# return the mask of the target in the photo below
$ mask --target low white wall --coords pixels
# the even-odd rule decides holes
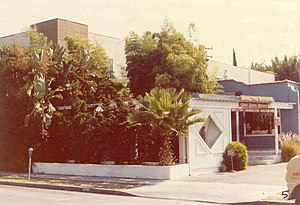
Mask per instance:
[[[45,163],[37,162],[33,164],[33,172],[36,173],[54,174],[63,175],[73,175],[88,176],[111,177],[138,178],[153,179],[175,179],[186,176],[189,176],[189,164],[181,164],[169,166],[156,166],[134,165],[113,165],[91,164],[83,164],[61,163]]]

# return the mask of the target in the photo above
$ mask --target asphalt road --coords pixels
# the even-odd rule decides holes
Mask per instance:
[[[117,196],[97,194],[83,193],[63,191],[49,190],[30,188],[19,187],[13,186],[8,186],[0,185],[0,205],[64,205],[117,205],[132,205],[137,204],[150,205],[161,205],[165,204],[180,205],[211,205],[211,203],[207,203],[175,200],[157,199],[135,197],[131,197]]]

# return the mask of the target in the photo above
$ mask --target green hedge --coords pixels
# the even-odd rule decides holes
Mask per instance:
[[[231,158],[232,157],[228,156],[228,151],[231,150],[234,152],[233,161],[233,170],[237,170],[236,171],[247,169],[246,168],[248,164],[248,152],[246,146],[241,143],[237,142],[233,142],[229,144],[228,145],[224,153],[223,154],[223,167],[225,164],[225,170],[227,171],[231,171],[232,167],[231,162]]]

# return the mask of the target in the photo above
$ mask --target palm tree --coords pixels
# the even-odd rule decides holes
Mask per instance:
[[[143,131],[149,132],[152,137],[158,137],[156,135],[161,138],[162,142],[158,156],[161,165],[169,165],[173,163],[175,159],[172,147],[171,140],[172,138],[182,136],[188,136],[188,127],[193,124],[198,122],[202,122],[204,120],[201,118],[191,118],[202,111],[198,109],[189,109],[189,103],[191,98],[191,94],[188,94],[182,89],[178,94],[174,88],[168,89],[158,88],[154,88],[148,93],[144,97],[140,96],[137,97],[137,109],[132,113],[128,117],[129,124],[132,126],[137,126],[147,130]]]

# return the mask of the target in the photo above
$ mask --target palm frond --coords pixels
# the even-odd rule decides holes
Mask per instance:
[[[154,88],[150,93],[146,93],[145,97],[138,96],[136,101],[138,108],[132,113],[128,116],[128,121],[131,126],[137,126],[137,125],[146,127],[148,126],[157,131],[163,136],[166,135],[186,135],[188,131],[188,127],[193,124],[205,120],[195,116],[202,111],[198,109],[190,109],[189,105],[191,97],[191,95],[186,93],[183,89],[178,93],[174,88],[168,89],[158,88]]]

